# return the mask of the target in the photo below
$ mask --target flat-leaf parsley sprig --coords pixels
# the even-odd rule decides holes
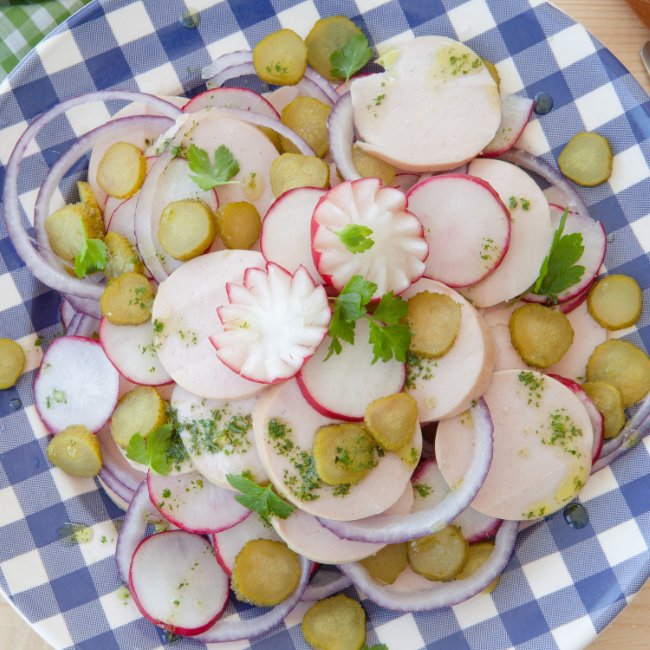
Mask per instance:
[[[108,252],[108,247],[101,239],[88,239],[85,235],[85,230],[82,219],[82,231],[84,238],[84,242],[80,251],[75,260],[74,270],[79,278],[83,278],[86,274],[91,274],[104,269],[107,262]]]
[[[257,512],[261,517],[266,518],[273,515],[283,519],[287,519],[295,509],[295,508],[284,501],[273,491],[270,485],[263,488],[250,479],[242,476],[227,474],[226,478],[229,484],[236,490],[242,494],[235,495],[235,500],[249,510]]]
[[[405,362],[412,334],[408,326],[399,323],[406,315],[409,305],[399,296],[394,296],[392,291],[383,295],[374,313],[368,313],[366,307],[377,290],[377,285],[364,279],[359,275],[354,275],[336,298],[329,298],[335,304],[328,333],[332,340],[326,360],[333,354],[339,354],[343,351],[340,339],[351,344],[355,342],[355,321],[361,318],[369,321],[370,327],[369,341],[373,346],[374,357],[373,364],[379,359],[387,363],[394,356],[396,360]]]
[[[334,234],[338,236],[340,240],[349,252],[355,254],[362,253],[371,248],[375,242],[368,237],[374,233],[371,228],[357,224],[348,224],[340,231],[334,231]]]
[[[364,66],[372,58],[372,50],[366,37],[362,32],[352,37],[343,44],[340,51],[334,51],[330,56],[330,63],[332,67],[330,74],[335,77],[340,78],[345,78],[346,85],[350,78]]]
[[[173,432],[173,425],[169,423],[161,426],[150,432],[146,439],[142,437],[140,433],[133,434],[128,444],[126,456],[129,459],[142,464],[150,468],[155,472],[163,476],[167,476],[172,466],[172,462],[167,456],[166,452],[170,445]]]
[[[210,162],[207,152],[201,149],[194,144],[191,144],[187,155],[189,168],[195,175],[188,175],[204,192],[220,185],[231,184],[236,184],[241,181],[231,181],[230,179],[240,171],[238,161],[234,159],[232,154],[223,144],[214,152],[214,167]]]

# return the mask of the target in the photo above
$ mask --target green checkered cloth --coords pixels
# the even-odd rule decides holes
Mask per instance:
[[[51,31],[78,10],[91,0],[48,0],[44,1],[16,0],[0,0],[0,82],[2,82],[18,63],[23,58]]]

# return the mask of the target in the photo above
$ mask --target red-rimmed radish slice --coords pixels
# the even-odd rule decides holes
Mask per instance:
[[[495,136],[492,140],[483,150],[481,154],[483,157],[490,158],[496,157],[501,155],[512,148],[516,143],[528,123],[533,110],[534,102],[532,99],[520,97],[510,93],[501,99],[501,120]]]
[[[420,181],[420,174],[413,173],[407,172],[396,174],[392,184],[392,187],[399,189],[406,193],[417,183]]]
[[[314,211],[312,218],[312,252],[315,265],[320,275],[338,291],[342,290],[353,275],[361,275],[367,281],[374,282],[378,287],[372,300],[378,300],[386,293],[392,290],[395,295],[403,292],[425,272],[425,261],[429,253],[429,247],[424,237],[422,225],[416,216],[406,210],[406,198],[403,192],[395,188],[384,187],[378,178],[365,178],[351,182],[347,181],[338,185],[324,196]],[[373,232],[369,237],[374,243],[369,249],[357,254],[350,252],[336,234],[352,223],[369,228]]]
[[[74,316],[76,313],[67,299],[64,298],[61,304],[60,311],[61,322],[63,326],[67,329]]]
[[[183,108],[183,111],[187,113],[193,113],[213,106],[238,108],[255,112],[265,115],[280,122],[280,115],[266,99],[254,91],[242,88],[214,88],[200,94],[191,99]]]
[[[413,513],[429,509],[441,502],[452,491],[438,468],[436,459],[429,459],[418,467],[411,480],[413,487],[414,496]],[[461,513],[453,522],[461,531],[463,536],[470,545],[492,537],[504,521],[484,514],[475,510],[470,506]]]
[[[301,88],[297,86],[282,86],[268,95],[266,98],[276,112],[280,115],[285,107],[295,99],[302,96],[306,96],[307,93],[303,92]]]
[[[369,342],[370,328],[368,321],[360,318],[356,323],[354,345],[341,340],[342,350],[339,355],[335,354],[325,361],[329,351],[330,339],[325,339],[313,356],[303,367],[297,377],[298,385],[308,403],[323,416],[348,421],[359,421],[363,420],[367,405],[377,399],[401,392],[406,378],[406,368],[404,363],[393,359],[385,363],[373,363],[374,356],[373,347]]]
[[[469,174],[483,179],[496,191],[504,204],[510,207],[510,197],[516,200],[516,207],[510,208],[511,220],[510,242],[508,251],[498,268],[477,284],[459,290],[467,299],[471,299],[475,307],[485,308],[504,301],[509,301],[527,290],[537,279],[542,263],[550,249],[554,232],[550,217],[550,211],[545,196],[532,178],[525,172],[514,165],[499,160],[483,159],[476,159],[469,164]]]
[[[91,338],[71,336],[53,340],[43,357],[39,371],[34,383],[34,395],[35,405],[43,422],[51,433],[57,433],[71,425],[82,425],[93,431],[97,431],[105,425],[117,405],[119,386],[119,374],[107,358],[99,343]]]
[[[217,560],[227,574],[231,575],[233,570],[236,557],[248,542],[257,539],[266,539],[280,542],[282,540],[272,527],[262,523],[256,512],[251,512],[243,521],[232,527],[218,533],[213,534],[212,538]]]
[[[425,276],[451,287],[463,287],[477,283],[499,266],[507,252],[510,240],[510,215],[498,195],[486,181],[464,174],[443,174],[417,184],[407,195],[408,208],[421,221],[429,248],[429,256],[426,261]]]
[[[494,417],[494,454],[487,478],[471,505],[474,509],[493,517],[516,520],[534,519],[557,511],[575,496],[589,475],[593,442],[593,430],[589,416],[582,402],[570,389],[554,379],[533,371],[510,370],[494,373],[484,399]],[[438,466],[450,486],[466,475],[474,449],[476,431],[472,417],[465,413],[438,424],[435,447]],[[557,430],[565,435],[556,435]]]
[[[562,313],[568,314],[577,308],[585,302],[588,296],[589,292],[596,282],[598,278],[594,278],[593,282],[581,293],[574,298],[565,302],[559,303],[558,308]]]
[[[134,228],[134,220],[138,197],[137,195],[123,201],[113,210],[106,232],[113,232],[123,236],[133,245],[137,245]]]
[[[563,235],[578,233],[582,235],[584,251],[577,263],[585,268],[585,272],[579,282],[557,295],[557,301],[561,303],[576,299],[595,282],[605,257],[607,246],[606,232],[602,223],[593,219],[569,212],[565,224]],[[550,205],[551,211],[551,220],[554,231],[558,228],[561,219],[565,209],[555,205]],[[544,304],[552,302],[550,298],[529,293],[522,299],[527,302],[536,302]]]
[[[146,619],[167,631],[184,635],[196,635],[208,630],[222,614],[228,602],[230,581],[215,559],[213,550],[209,543],[200,536],[182,531],[168,531],[148,537],[140,543],[132,559],[130,570],[131,593],[137,607]]]
[[[122,376],[137,385],[156,386],[170,383],[174,381],[164,368],[157,355],[151,320],[136,326],[117,326],[110,323],[103,317],[99,329],[100,342],[105,353],[108,358]]]
[[[586,409],[592,424],[594,435],[594,441],[592,449],[592,463],[596,462],[600,455],[604,440],[604,419],[602,415],[598,410],[583,388],[577,383],[571,380],[556,374],[549,374],[549,376],[563,384],[573,392],[582,402]]]
[[[200,256],[186,263],[160,286],[153,305],[152,316],[162,324],[162,330],[157,335],[158,355],[161,362],[174,381],[191,393],[203,398],[228,400],[248,397],[264,390],[265,385],[246,380],[232,371],[219,360],[208,336],[223,330],[215,307],[229,303],[226,288],[227,282],[242,282],[245,270],[252,267],[265,268],[265,260],[259,252],[234,250],[216,252]]]
[[[198,471],[207,479],[221,488],[233,490],[226,478],[227,474],[239,475],[248,471],[256,483],[265,484],[268,479],[256,449],[252,427],[252,412],[258,397],[254,396],[237,400],[206,400],[190,393],[180,386],[176,386],[171,397],[171,405],[175,409],[179,432],[194,467]],[[206,447],[205,440],[212,442]]]
[[[263,221],[260,238],[260,249],[267,262],[274,262],[290,273],[294,273],[300,265],[304,266],[316,283],[324,283],[317,271],[313,261],[311,249],[311,220],[315,207],[327,191],[318,188],[302,187],[287,191],[278,198],[269,209]]]
[[[420,455],[422,443],[421,431],[418,425],[411,440],[404,448],[406,459],[391,452],[377,458],[378,462],[357,484],[353,484],[344,498],[334,494],[335,488],[318,480],[318,488],[309,489],[297,472],[294,461],[300,462],[300,453],[283,455],[277,446],[278,442],[269,435],[269,421],[274,420],[285,425],[287,439],[292,442],[296,450],[312,450],[315,434],[320,427],[341,421],[325,417],[313,409],[303,396],[295,379],[291,379],[273,387],[260,398],[253,413],[253,424],[258,452],[271,481],[280,494],[307,513],[331,519],[356,519],[381,513],[394,504],[402,495]],[[291,486],[295,481],[296,489]]]
[[[103,216],[104,228],[106,232],[108,231],[112,217],[115,212],[119,207],[125,200],[109,196],[107,196],[104,204],[103,211]]]
[[[284,380],[294,376],[314,353],[325,337],[331,318],[331,314],[326,293],[323,287],[315,285],[307,270],[302,266],[292,275],[274,263],[268,263],[265,271],[253,267],[245,272],[243,286],[232,283],[227,284],[229,303],[216,309],[225,331],[211,336],[210,340],[216,348],[218,358],[232,370],[248,380],[269,384]]]
[[[194,472],[164,477],[149,470],[147,480],[150,499],[160,513],[169,521],[183,530],[194,533],[216,533],[236,525],[242,521],[249,515],[250,511],[236,501],[234,492],[219,487],[206,480],[201,473]]]

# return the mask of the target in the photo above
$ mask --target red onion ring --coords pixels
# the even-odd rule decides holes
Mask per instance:
[[[68,328],[66,330],[65,336],[91,337],[98,324],[98,320],[84,314],[78,313],[73,316],[73,317],[69,324]]]
[[[244,63],[250,63],[253,59],[253,54],[251,50],[239,50],[222,55],[216,59],[202,70],[202,79],[206,80],[210,80],[219,73],[227,68]]]
[[[353,162],[351,149],[355,141],[354,120],[353,106],[350,91],[339,98],[328,117],[327,124],[328,136],[330,147],[330,152],[337,169],[345,180],[356,180],[361,178]]]
[[[508,564],[516,541],[519,525],[519,521],[504,521],[495,537],[495,547],[487,561],[474,573],[465,580],[458,580],[436,585],[432,588],[409,593],[395,592],[375,581],[360,563],[343,564],[338,567],[350,577],[355,586],[379,606],[392,610],[404,612],[428,611],[458,604],[465,601],[479,593],[486,588],[501,574]]]
[[[146,482],[147,474],[132,467],[124,457],[113,439],[109,424],[96,433],[102,454],[103,467],[120,483],[133,494],[136,491],[144,480]]]
[[[560,192],[563,203],[573,211],[587,218],[591,218],[585,204],[576,189],[562,174],[540,158],[532,155],[522,150],[512,149],[496,158],[511,163],[530,171],[536,173],[544,178]]]
[[[405,515],[391,515],[381,514],[353,521],[335,521],[317,517],[321,524],[342,539],[364,542],[389,544],[408,541],[429,535],[442,529],[451,524],[473,501],[483,484],[490,468],[493,454],[493,424],[486,402],[481,398],[471,410],[475,425],[475,448],[473,458],[459,488],[452,490],[443,501],[429,509]]]
[[[335,104],[339,100],[340,96],[339,95],[327,79],[308,66],[307,66],[303,78],[307,79],[316,84],[329,99],[329,103]]]
[[[128,503],[129,503],[133,500],[134,492],[128,488],[115,477],[106,467],[103,467],[98,474],[98,478],[102,480],[108,488],[112,490],[115,494]]]
[[[306,76],[304,76],[296,85],[305,95],[317,99],[328,106],[332,106],[335,101],[332,101],[328,94],[317,84]]]
[[[63,293],[63,296],[68,302],[72,308],[76,313],[87,315],[98,320],[102,317],[100,309],[99,301],[85,298],[80,298],[72,294]]]
[[[315,586],[309,585],[306,589],[301,598],[302,602],[311,601],[319,601],[347,588],[352,584],[352,580],[347,576],[343,574],[330,582],[326,584]]]
[[[610,464],[630,449],[635,446],[638,441],[647,435],[650,431],[650,416],[647,416],[645,420],[640,420],[636,417],[648,410],[648,405],[646,401],[650,402],[647,396],[639,411],[631,418],[617,437],[605,442],[603,445],[600,458],[593,465],[590,474],[593,474]]]

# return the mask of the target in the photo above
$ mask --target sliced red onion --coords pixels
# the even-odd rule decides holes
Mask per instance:
[[[243,62],[223,69],[208,80],[206,85],[208,89],[221,87],[227,81],[246,75],[253,75],[257,76],[257,72],[251,60],[250,62]]]
[[[129,574],[131,562],[136,549],[144,537],[149,517],[160,517],[150,500],[146,481],[143,481],[134,494],[119,531],[115,554],[116,563],[120,577],[126,586],[129,587]]]
[[[352,158],[352,146],[355,141],[353,106],[350,91],[339,98],[328,117],[327,124],[330,152],[339,172],[344,179],[349,181],[360,179],[361,175],[357,171]]]
[[[84,314],[77,313],[73,317],[69,324],[68,328],[66,330],[65,336],[91,337],[98,325],[99,321]]]
[[[310,79],[305,76],[295,85],[307,96],[317,99],[328,106],[332,106],[336,100],[332,101],[329,96],[320,86]]]
[[[68,302],[73,310],[77,313],[86,315],[99,320],[102,317],[98,300],[83,298],[70,294],[64,293],[63,296]]]
[[[389,544],[403,542],[426,536],[443,529],[454,521],[472,502],[482,486],[490,468],[493,452],[493,424],[486,402],[481,398],[471,410],[475,425],[475,448],[472,461],[459,487],[451,491],[445,499],[429,509],[405,515],[395,515],[381,514],[354,521],[335,521],[317,517],[321,524],[342,539],[364,542]]]
[[[329,102],[327,103],[336,104],[340,97],[339,95],[327,79],[308,66],[306,67],[303,79],[307,79],[319,87],[324,94],[329,98]]]
[[[508,564],[516,541],[519,525],[519,521],[505,521],[496,534],[495,547],[487,561],[474,573],[464,580],[457,580],[445,583],[437,583],[429,589],[412,592],[396,592],[372,579],[366,570],[360,563],[343,564],[338,567],[350,577],[355,586],[378,605],[387,609],[404,612],[427,611],[455,605],[465,601],[479,593],[490,585],[501,574]]]
[[[102,467],[98,475],[98,476],[108,488],[112,490],[115,494],[128,503],[129,503],[133,500],[134,492],[128,488],[115,477],[106,467]]]
[[[240,50],[222,55],[202,70],[202,78],[205,80],[210,80],[216,75],[227,68],[245,63],[252,63],[253,59],[253,52],[250,50]]]
[[[344,574],[325,584],[315,585],[309,585],[306,589],[301,598],[302,602],[311,601],[319,601],[347,588],[352,584],[352,580]]]
[[[498,159],[514,164],[527,170],[536,173],[544,178],[556,188],[560,194],[561,202],[573,211],[587,218],[591,218],[585,204],[577,191],[574,187],[562,174],[540,158],[534,156],[522,150],[513,148],[498,157]]]
[[[136,491],[142,483],[147,477],[146,473],[140,471],[132,467],[124,457],[120,451],[112,436],[109,423],[96,433],[102,454],[102,459],[103,467],[118,481],[132,493]]]
[[[305,591],[310,578],[311,562],[299,555],[299,562],[301,573],[299,584],[286,600],[274,607],[269,611],[257,617],[233,620],[227,619],[218,621],[207,631],[192,638],[207,644],[214,643],[222,643],[252,638],[267,632],[283,621],[286,616],[295,608]]]
[[[71,320],[66,329],[65,336],[76,336],[82,316],[83,314],[75,313]]]

